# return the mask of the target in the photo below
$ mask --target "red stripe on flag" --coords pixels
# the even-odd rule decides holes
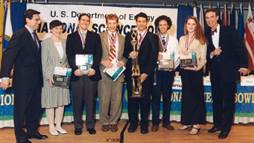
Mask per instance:
[[[245,33],[246,33],[246,37],[245,38],[249,45],[251,49],[252,53],[254,53],[254,40],[250,31],[246,26]]]
[[[247,45],[246,43],[246,48],[250,50],[246,50],[248,51],[249,64],[249,68],[253,70],[254,70],[254,63],[251,61],[254,61],[253,57],[250,56],[251,54],[254,55],[254,40],[252,36],[252,34],[248,26],[249,25],[246,25],[245,32],[246,36],[245,34],[245,38]]]

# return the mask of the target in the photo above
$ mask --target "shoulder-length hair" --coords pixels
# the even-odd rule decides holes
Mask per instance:
[[[199,22],[196,17],[192,16],[190,16],[185,20],[184,29],[184,33],[187,34],[188,34],[187,27],[187,23],[189,19],[191,19],[195,21],[196,25],[195,32],[194,30],[194,35],[197,40],[199,40],[199,42],[203,45],[207,43],[207,40],[205,36],[201,26]]]

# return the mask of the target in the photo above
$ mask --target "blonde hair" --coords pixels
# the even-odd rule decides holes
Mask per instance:
[[[107,24],[108,20],[116,20],[117,24],[119,20],[119,19],[117,15],[115,14],[108,14],[106,15],[105,16],[106,22]]]

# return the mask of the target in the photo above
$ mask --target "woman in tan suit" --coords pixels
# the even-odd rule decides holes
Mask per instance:
[[[203,80],[203,68],[206,63],[206,39],[204,35],[201,27],[198,21],[195,17],[190,16],[186,19],[184,27],[185,35],[181,37],[179,42],[180,58],[189,54],[196,54],[197,66],[193,67],[187,67],[181,70],[182,90],[182,95],[181,118],[181,122],[183,125],[180,129],[187,129],[190,127],[192,127],[190,134],[198,134],[200,130],[199,124],[205,123],[205,116],[206,118],[205,111],[204,93]]]
[[[106,132],[107,131],[112,130],[110,131],[115,132],[118,130],[117,123],[119,119],[121,114],[122,100],[122,88],[124,80],[124,78],[123,74],[115,81],[114,81],[104,73],[103,72],[105,68],[109,68],[115,65],[112,64],[116,64],[116,66],[120,67],[124,66],[126,61],[124,57],[123,58],[124,44],[124,36],[123,36],[117,32],[118,20],[118,16],[114,14],[110,14],[106,16],[107,31],[100,33],[100,35],[102,46],[102,58],[100,68],[102,79],[100,82],[99,80],[98,89],[100,105],[100,121],[102,125],[102,131]]]
[[[44,85],[42,89],[42,107],[47,109],[46,110],[46,115],[49,125],[49,133],[52,135],[57,135],[60,133],[64,134],[68,132],[61,127],[61,123],[63,118],[64,106],[70,104],[69,90],[64,88],[53,86],[54,81],[53,80],[53,76],[54,68],[57,67],[66,67],[68,66],[65,47],[66,42],[65,40],[61,38],[61,35],[63,30],[62,26],[63,26],[62,22],[61,22],[57,20],[53,20],[50,24],[50,30],[52,34],[53,35],[49,38],[45,39],[42,43],[42,63],[43,75]],[[53,124],[56,123],[56,126]]]

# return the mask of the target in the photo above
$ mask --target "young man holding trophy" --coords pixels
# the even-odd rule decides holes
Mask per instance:
[[[175,71],[176,67],[178,67],[179,63],[178,44],[178,40],[174,37],[169,35],[168,32],[172,24],[172,22],[170,18],[164,15],[158,17],[155,21],[155,26],[158,31],[159,49],[158,64],[158,68],[156,69],[154,82],[152,96],[152,121],[153,125],[151,130],[154,132],[158,131],[159,127],[159,123],[160,107],[161,95],[163,95],[163,116],[162,120],[163,124],[163,127],[169,130],[173,130],[175,128],[174,127],[170,125],[170,107],[172,90],[172,86],[174,81]]]
[[[148,118],[150,106],[150,96],[152,87],[153,79],[153,74],[157,59],[158,53],[158,41],[155,35],[148,31],[147,32],[148,22],[148,18],[146,14],[141,12],[135,16],[136,23],[137,27],[137,30],[131,32],[126,35],[125,42],[124,56],[127,60],[125,73],[127,85],[128,95],[128,113],[130,124],[128,131],[129,133],[135,132],[138,126],[139,122],[138,115],[140,109],[141,119],[140,123],[141,127],[141,134],[145,134],[149,132],[148,127],[149,123]]]
[[[124,48],[124,36],[123,36],[117,32],[118,18],[116,14],[109,14],[105,17],[106,19],[107,31],[100,33],[101,42],[102,46],[102,56],[100,68],[102,79],[98,85],[98,91],[100,107],[100,121],[102,125],[102,131],[106,132],[110,130],[115,133],[118,129],[117,124],[121,114],[122,104],[122,88],[124,80],[124,75],[121,73],[124,71],[125,67],[124,67],[126,60],[123,56]]]
[[[100,70],[99,68],[101,59],[101,54],[102,52],[100,39],[99,35],[93,32],[88,30],[88,27],[90,23],[90,15],[83,13],[78,18],[79,22],[79,26],[76,32],[73,33],[67,36],[66,51],[69,64],[72,69],[73,73],[71,81],[71,90],[73,98],[73,108],[74,118],[75,134],[78,135],[82,134],[83,123],[82,119],[83,113],[83,102],[86,109],[86,127],[89,134],[94,134],[97,132],[94,128],[95,124],[94,113],[95,101],[98,81],[101,79]]]

